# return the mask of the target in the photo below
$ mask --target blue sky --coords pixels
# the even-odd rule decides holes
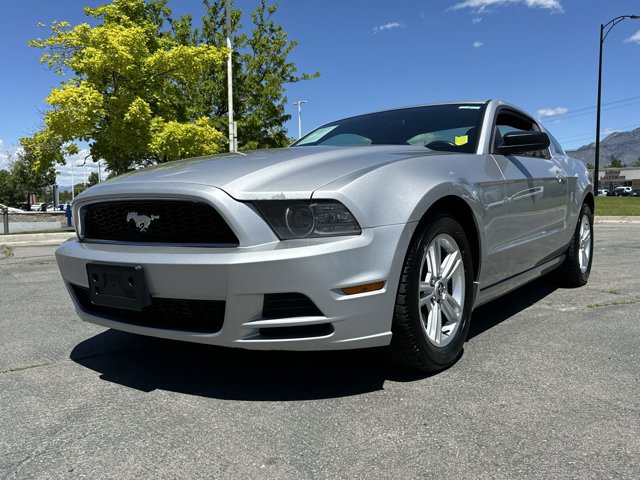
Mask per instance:
[[[280,0],[276,18],[299,44],[291,56],[301,72],[321,71],[321,78],[288,86],[288,111],[293,117],[287,126],[292,137],[298,132],[295,100],[304,99],[302,118],[303,132],[336,118],[392,107],[442,101],[499,98],[512,102],[540,118],[566,148],[574,148],[594,140],[599,34],[599,25],[619,15],[640,14],[640,1],[629,0],[385,0]],[[37,23],[50,24],[54,20],[67,20],[74,24],[84,21],[82,6],[106,3],[98,0],[24,0],[1,3],[0,57],[4,67],[0,76],[0,168],[6,164],[7,153],[15,149],[18,138],[37,131],[50,87],[57,86],[61,79],[38,63],[39,52],[27,46],[27,41],[47,33]],[[640,20],[625,20],[614,28],[604,44],[602,133],[640,128]],[[203,12],[200,0],[169,0],[169,6],[176,14],[190,13],[197,17]],[[244,23],[249,26],[248,13],[258,4],[258,0],[237,0],[235,4],[245,12]]]

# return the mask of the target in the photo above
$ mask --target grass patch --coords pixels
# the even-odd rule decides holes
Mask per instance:
[[[640,197],[608,197],[598,196],[595,201],[596,203],[595,213],[599,216],[640,216]]]
[[[12,257],[14,254],[13,249],[11,246],[5,245],[3,245],[1,246],[4,257]]]
[[[594,308],[599,308],[612,306],[629,305],[640,304],[640,299],[635,299],[637,300],[616,301],[603,303],[587,304],[587,308],[591,309]]]

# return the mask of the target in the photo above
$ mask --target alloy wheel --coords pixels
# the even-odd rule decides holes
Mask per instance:
[[[465,274],[462,253],[457,243],[450,235],[442,233],[438,235],[430,242],[423,255],[419,280],[419,308],[421,319],[422,329],[428,340],[436,347],[445,347],[451,342],[460,326],[463,315],[463,306],[465,302]]]

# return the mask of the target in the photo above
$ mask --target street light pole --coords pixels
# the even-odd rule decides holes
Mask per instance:
[[[226,16],[226,45],[228,49],[227,69],[228,91],[228,112],[229,144],[229,152],[234,153],[237,149],[237,136],[235,130],[233,103],[233,93],[232,70],[232,54],[231,31],[231,15],[229,3],[229,0],[226,0],[225,4]]]
[[[298,109],[298,139],[302,138],[301,137],[301,129],[302,131],[301,124],[301,105],[305,103],[307,103],[307,101],[303,100],[299,100],[295,102],[292,104],[297,105]]]
[[[599,182],[599,171],[600,149],[601,108],[601,93],[602,77],[603,45],[606,38],[613,27],[622,21],[627,18],[632,19],[640,19],[640,16],[636,15],[623,15],[615,18],[605,24],[600,24],[600,39],[599,58],[598,81],[597,108],[595,156],[594,175],[594,185],[595,195],[598,196]]]

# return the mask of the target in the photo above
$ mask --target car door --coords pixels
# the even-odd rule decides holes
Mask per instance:
[[[504,273],[506,278],[523,272],[558,254],[563,247],[566,224],[568,193],[566,173],[560,162],[553,158],[549,149],[514,155],[502,155],[496,152],[505,133],[516,130],[540,131],[540,127],[533,120],[521,113],[507,108],[497,110],[493,129],[492,154],[505,179],[505,200],[509,226],[503,233],[501,249],[506,260]]]

